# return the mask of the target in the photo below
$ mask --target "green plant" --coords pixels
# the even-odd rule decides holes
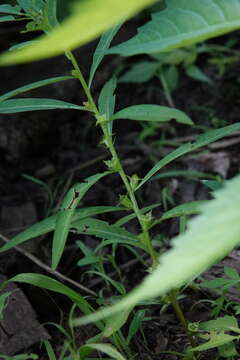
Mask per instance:
[[[189,338],[192,353],[187,355],[194,359],[202,348],[196,346],[195,340],[182,311],[176,294],[179,289],[233,249],[239,242],[240,229],[239,218],[240,176],[226,182],[224,188],[214,193],[215,199],[204,203],[194,202],[178,206],[166,212],[159,218],[155,219],[148,207],[140,210],[135,193],[160,170],[175,159],[205,146],[227,135],[240,130],[240,123],[209,131],[197,137],[195,142],[182,145],[158,161],[141,180],[137,175],[127,176],[114,146],[113,124],[119,119],[125,119],[158,123],[168,122],[173,119],[182,124],[190,126],[194,123],[185,113],[177,109],[153,104],[133,105],[115,113],[115,92],[117,83],[114,76],[103,86],[97,104],[92,95],[91,86],[96,71],[104,55],[115,53],[127,56],[143,53],[159,53],[194,44],[197,42],[229,32],[240,27],[240,0],[205,0],[201,3],[195,0],[190,3],[183,0],[168,0],[166,9],[153,14],[153,19],[141,28],[136,36],[125,43],[109,48],[112,39],[118,30],[119,25],[103,34],[94,55],[88,82],[84,78],[71,49],[88,41],[154,1],[149,0],[116,2],[111,0],[98,1],[94,0],[84,1],[74,6],[74,12],[62,25],[58,24],[56,13],[56,0],[41,1],[18,0],[16,6],[0,5],[0,12],[5,14],[1,21],[21,20],[21,16],[29,21],[26,31],[41,30],[46,34],[41,39],[14,49],[0,57],[0,64],[3,65],[35,60],[64,53],[71,64],[71,76],[48,79],[18,88],[0,97],[0,113],[7,114],[25,111],[57,109],[70,109],[89,112],[95,119],[103,134],[102,143],[109,151],[111,159],[105,162],[108,171],[88,177],[83,182],[73,185],[67,193],[58,212],[54,215],[45,219],[18,235],[0,249],[3,252],[32,238],[54,230],[52,249],[52,269],[56,270],[65,248],[69,232],[86,235],[93,235],[102,239],[96,250],[92,251],[81,242],[78,243],[85,256],[78,265],[91,265],[93,271],[105,279],[108,286],[112,286],[118,291],[118,296],[109,298],[110,306],[96,311],[85,297],[57,281],[41,274],[18,274],[9,281],[24,282],[66,295],[71,299],[86,317],[71,320],[72,327],[93,321],[100,332],[97,336],[102,343],[88,343],[80,348],[80,352],[73,359],[87,359],[90,352],[94,350],[102,351],[116,359],[133,358],[129,345],[133,332],[138,330],[144,315],[140,313],[125,338],[121,330],[133,308],[139,303],[166,294],[174,308]],[[149,274],[139,286],[127,295],[125,288],[121,283],[111,279],[104,273],[102,262],[108,260],[115,266],[114,253],[115,246],[127,246],[140,256],[145,253],[152,259]],[[120,198],[120,207],[101,207],[77,208],[87,191],[97,182],[114,173],[118,173],[125,187],[125,193]],[[12,99],[14,96],[57,81],[66,81],[73,78],[80,82],[87,98],[83,105],[78,105],[53,99],[22,98]],[[160,257],[151,238],[151,231],[155,226],[172,217],[179,217],[181,234],[172,241],[173,248]],[[93,217],[106,212],[119,210],[130,211],[128,215],[113,225]],[[124,224],[133,218],[137,218],[140,230],[138,235],[132,234],[124,228]],[[203,214],[189,222],[189,229],[185,232],[187,217],[199,212]],[[45,345],[50,359],[56,359],[50,343],[46,341]],[[101,248],[112,245],[112,254],[103,255]],[[116,347],[103,343],[105,337]],[[238,334],[238,327],[233,328]]]

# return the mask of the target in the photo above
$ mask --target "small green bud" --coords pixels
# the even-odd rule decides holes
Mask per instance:
[[[133,191],[135,191],[135,190],[137,187],[140,179],[137,174],[134,174],[130,179],[130,185]]]
[[[119,172],[120,167],[119,164],[118,160],[116,159],[110,159],[112,160],[104,161],[104,162],[109,169],[110,170],[115,172]]]
[[[72,70],[71,75],[72,73],[72,77],[73,76],[76,78],[80,77],[79,76],[78,71],[76,70]]]
[[[104,115],[100,115],[96,116],[97,121],[96,124],[99,125],[105,124],[109,121],[108,120],[105,114]]]
[[[132,209],[133,207],[132,202],[127,195],[120,195],[119,204],[120,205],[121,205],[128,209]]]
[[[188,326],[188,330],[192,332],[198,332],[199,330],[199,323],[197,322],[192,322],[194,323],[189,323]]]
[[[152,213],[150,212],[144,215],[140,215],[142,216],[140,217],[142,222],[143,223],[146,230],[150,229],[154,219],[152,216]]]

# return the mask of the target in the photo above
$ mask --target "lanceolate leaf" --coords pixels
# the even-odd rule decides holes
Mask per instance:
[[[85,110],[87,109],[82,106],[81,106],[59,100],[43,98],[31,98],[27,99],[23,98],[24,99],[5,100],[7,101],[0,102],[0,114],[9,114],[21,112],[26,112],[31,111],[42,110],[65,109]]]
[[[69,230],[74,213],[76,208],[81,200],[89,189],[97,182],[102,178],[112,173],[108,171],[107,172],[96,174],[85,179],[85,182],[76,184],[69,190],[64,199],[62,203],[61,209],[57,215],[56,224],[53,240],[52,251],[52,268],[56,269],[63,253]]]
[[[76,292],[58,281],[51,278],[47,276],[35,273],[24,273],[17,275],[8,281],[25,283],[37,286],[52,291],[66,295],[68,297],[73,300],[73,302],[77,304],[85,314],[92,312],[92,308],[84,298]]]
[[[134,105],[123,109],[116,113],[113,117],[113,119],[126,119],[142,121],[164,122],[169,121],[174,118],[177,122],[186,124],[191,125],[193,124],[192,120],[183,112],[177,109],[170,108],[165,106],[155,105],[144,104],[142,105]]]
[[[137,237],[119,226],[114,225],[110,225],[106,222],[101,220],[95,219],[85,219],[74,223],[71,227],[77,231],[77,233],[89,235],[94,235],[102,239],[106,239],[106,241],[101,242],[95,249],[95,253],[101,248],[108,245],[113,244],[126,244],[138,247],[144,249],[144,247],[139,241]]]
[[[224,127],[216,130],[212,130],[205,133],[197,137],[196,141],[193,143],[188,143],[181,146],[166,156],[157,163],[147,174],[140,183],[137,188],[138,189],[154,175],[158,171],[166,165],[183,155],[184,155],[197,149],[207,145],[227,135],[240,130],[240,123],[235,123],[235,124]]]
[[[151,53],[163,51],[168,51],[172,49],[190,45],[200,41],[227,33],[240,27],[240,0],[190,0],[166,0],[167,5],[166,9],[152,15],[152,20],[140,28],[138,34],[128,41],[110,49],[107,53],[117,53],[126,56],[134,55],[142,53]]]
[[[176,217],[185,216],[189,215],[198,214],[201,212],[200,209],[202,205],[208,202],[208,200],[197,200],[199,201],[194,201],[177,206],[170,210],[164,213],[160,219],[160,221],[163,221],[172,218]]]
[[[108,344],[88,343],[90,344],[85,345],[80,348],[80,353],[81,359],[86,360],[87,360],[86,356],[89,354],[89,350],[96,350],[104,353],[111,357],[112,359],[117,360],[126,360],[112,345]]]
[[[111,29],[104,34],[103,35],[100,40],[93,56],[93,62],[90,70],[89,83],[89,87],[91,87],[92,81],[94,77],[96,71],[104,56],[106,51],[109,47],[111,42],[118,31],[122,25],[122,23],[121,23]]]
[[[56,77],[45,79],[47,80],[42,80],[26,85],[23,86],[13,90],[0,96],[0,102],[4,101],[10,98],[26,92],[34,89],[38,88],[55,83],[67,80],[74,79],[74,77],[72,76],[58,76],[60,77]]]
[[[110,120],[110,119],[114,113],[116,99],[115,92],[117,84],[117,80],[116,77],[112,77],[103,87],[100,93],[98,102],[100,114],[106,116],[106,119]],[[109,134],[112,135],[112,131],[113,121],[109,121],[107,125],[108,125]]]
[[[178,288],[198,275],[229,253],[232,249],[240,243],[240,176],[238,176],[227,182],[225,188],[214,193],[216,198],[203,206],[201,215],[189,222],[189,227],[188,231],[177,237],[172,242],[172,249],[161,256],[159,267],[146,277],[142,284],[136,288],[122,300],[113,306],[100,310],[96,313],[87,317],[75,320],[75,325],[79,325],[105,317],[109,316],[135,305],[141,301],[162,295],[174,288]]]
[[[46,218],[40,221],[28,228],[24,231],[17,235],[10,241],[0,248],[0,253],[6,251],[27,241],[31,239],[45,234],[49,232],[54,230],[56,225],[57,214]],[[78,209],[76,209],[72,217],[71,221],[71,225],[74,226],[76,222],[83,219],[105,213],[109,212],[118,211],[122,211],[126,210],[125,208],[108,206],[97,206],[95,207],[89,207]]]
[[[13,6],[6,4],[4,5],[0,5],[0,13],[13,14],[17,15],[21,14],[21,10],[20,6],[16,5],[17,6]]]
[[[7,53],[0,58],[0,64],[2,65],[13,64],[45,58],[52,57],[73,49],[95,38],[108,29],[119,23],[123,20],[132,16],[139,11],[155,2],[157,0],[123,0],[119,1],[113,0],[89,0],[85,1],[76,2],[72,10],[72,15],[62,23],[62,25],[53,30],[49,35],[43,37],[38,43],[21,50],[16,51],[11,53]]]
[[[0,16],[0,22],[6,22],[15,20],[13,16],[9,15],[5,16]]]

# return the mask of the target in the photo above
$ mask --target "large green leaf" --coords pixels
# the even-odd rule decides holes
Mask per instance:
[[[76,320],[74,324],[79,325],[105,317],[124,310],[135,305],[141,301],[165,294],[172,289],[178,288],[195,277],[229,253],[234,247],[240,243],[240,176],[226,182],[226,188],[216,191],[214,200],[210,201],[202,207],[203,213],[188,223],[189,227],[188,231],[175,238],[172,243],[172,249],[161,256],[159,267],[146,277],[142,284],[136,288],[122,300],[116,304],[101,310],[92,315]]]
[[[49,35],[45,36],[37,43],[23,49],[20,49],[11,53],[4,54],[0,59],[0,65],[14,64],[23,62],[52,57],[73,49],[97,37],[102,33],[125,19],[130,17],[139,11],[155,2],[157,0],[123,0],[119,1],[113,0],[89,0],[85,1],[77,1],[72,10],[72,15],[62,23],[62,25],[54,29]]]
[[[151,53],[163,51],[168,51],[172,49],[190,45],[200,41],[227,33],[240,27],[240,0],[166,0],[167,6],[165,10],[152,14],[152,20],[140,28],[138,34],[128,41],[110,49],[107,53],[117,53],[126,56],[134,55],[142,53]]]
[[[31,98],[27,99],[23,98],[23,99],[13,99],[0,102],[0,114],[10,114],[14,113],[41,110],[66,109],[85,110],[87,109],[82,106],[81,106],[59,100],[43,98]]]
[[[169,121],[174,118],[177,122],[186,124],[191,125],[193,124],[192,120],[183,112],[177,109],[171,108],[164,106],[148,104],[143,104],[141,105],[136,105],[130,106],[121,110],[115,114],[114,113],[113,119],[126,119],[142,121],[163,122]]]
[[[184,155],[197,149],[207,145],[227,135],[240,130],[240,123],[236,123],[216,130],[211,130],[205,133],[206,134],[199,135],[194,143],[188,143],[181,146],[166,156],[157,163],[146,175],[139,184],[136,189],[138,189],[146,182],[157,172],[166,165],[178,158]]]

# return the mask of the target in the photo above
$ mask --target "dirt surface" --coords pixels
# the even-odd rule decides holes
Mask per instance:
[[[103,171],[105,167],[102,161],[109,159],[106,151],[100,144],[101,134],[89,115],[70,110],[37,112],[9,115],[0,115],[0,195],[1,199],[0,216],[0,233],[9,238],[57,209],[64,194],[73,182],[78,182],[92,174]],[[213,85],[205,84],[192,80],[181,74],[180,83],[173,96],[177,108],[187,112],[194,120],[196,127],[189,127],[173,123],[157,130],[155,134],[144,142],[140,141],[139,137],[142,127],[135,122],[121,120],[114,129],[117,150],[129,175],[137,173],[141,176],[147,172],[158,159],[172,149],[168,144],[162,147],[158,143],[163,133],[166,138],[180,144],[194,138],[203,129],[218,127],[233,123],[239,120],[240,90],[240,71],[239,62],[231,65],[224,75],[219,77],[215,67],[209,64],[207,56],[202,56],[199,61],[199,65],[213,80]],[[188,341],[169,305],[165,312],[161,313],[159,305],[153,305],[148,308],[146,315],[151,319],[143,323],[144,339],[139,331],[133,341],[133,350],[139,354],[138,358],[143,360],[178,359],[177,355],[162,353],[166,351],[182,352]],[[218,175],[224,178],[230,178],[239,172],[239,152],[240,134],[236,134],[208,147],[207,151],[185,157],[175,162],[165,170],[194,170]],[[165,187],[172,194],[175,204],[209,198],[209,191],[199,180],[181,177],[149,182],[139,196],[140,207],[159,202],[163,203],[162,191]],[[5,92],[27,83],[53,76],[69,74],[70,66],[64,56],[32,64],[0,69],[1,93]],[[29,253],[35,256],[45,265],[50,266],[51,234],[29,242],[22,247],[26,253],[15,250],[0,254],[0,273],[9,278],[21,272],[37,272],[50,275],[25,255]],[[31,304],[37,313],[39,322],[53,321],[59,323],[61,310],[65,321],[71,305],[65,297],[51,294],[33,287],[21,286]],[[120,84],[117,91],[117,109],[123,108],[128,105],[147,103],[168,105],[158,82],[155,78],[148,83],[136,85]],[[118,178],[114,175],[96,184],[84,199],[83,205],[115,205],[118,201],[118,194],[124,194],[124,187]],[[72,80],[67,82],[55,84],[32,92],[32,96],[58,99],[80,104],[85,100],[83,93],[77,81]],[[145,270],[133,257],[131,253],[123,248],[117,252],[116,260],[122,269],[122,275],[128,290],[138,284],[145,275]],[[77,281],[82,278],[82,269],[75,266],[82,253],[75,246],[76,237],[72,236],[58,271]],[[198,294],[189,290],[181,303],[189,321],[200,321],[209,319],[209,308],[201,304],[191,307],[199,301]],[[128,61],[117,57],[109,57],[104,61],[96,78],[93,96],[98,97],[100,89],[115,68]],[[178,232],[178,221],[170,220],[155,230],[155,235],[162,233],[165,239],[165,248],[168,248],[168,240]],[[18,28],[6,29],[0,26],[0,47],[4,49],[18,39]],[[75,52],[85,74],[87,74],[92,53],[96,43]],[[34,176],[43,181],[56,193],[52,207],[49,208],[48,195],[44,187],[24,178],[22,174]],[[80,330],[77,337],[79,344],[83,344],[86,339],[94,335],[94,328],[90,326]],[[103,283],[89,276],[83,280],[83,284],[95,291],[99,291]],[[57,353],[61,349],[62,337],[55,329],[50,329],[50,334]],[[122,30],[118,39],[124,40],[132,34],[136,24],[132,23]],[[38,352],[42,360],[46,359],[37,345],[27,350]],[[100,217],[114,223],[119,215],[104,216]],[[96,239],[87,236],[86,241],[93,248],[96,244]],[[137,224],[133,221],[127,228],[136,233]],[[164,210],[164,204],[154,212],[159,216]],[[210,352],[205,359],[215,359],[215,355]],[[236,251],[234,266],[236,267],[239,255]],[[10,354],[18,352],[19,348],[12,348]],[[109,273],[116,276],[113,269],[109,266]],[[217,274],[221,274],[222,265],[218,266]],[[171,208],[171,202],[166,205]],[[136,57],[140,60],[145,57]]]

